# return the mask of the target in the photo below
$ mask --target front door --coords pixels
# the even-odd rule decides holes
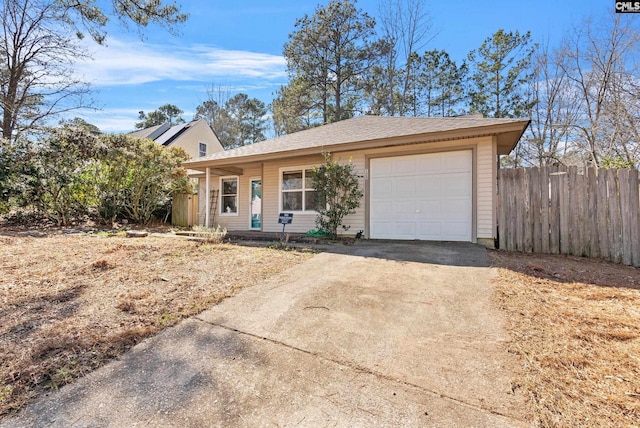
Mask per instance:
[[[262,195],[261,184],[261,179],[251,179],[251,199],[250,203],[251,223],[251,229],[261,230],[261,199]]]

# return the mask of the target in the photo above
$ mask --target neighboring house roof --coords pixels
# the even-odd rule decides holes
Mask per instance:
[[[168,146],[184,132],[191,127],[195,125],[198,121],[193,121],[191,122],[183,123],[172,126],[168,123],[147,128],[129,133],[130,136],[142,138],[147,138],[165,146]]]
[[[223,149],[216,134],[202,118],[191,122],[178,124],[173,126],[167,123],[132,132],[127,135],[134,137],[151,139],[157,143],[167,147],[174,145],[182,147],[194,158],[198,157],[198,143],[207,143],[207,152],[212,153],[222,151]]]
[[[438,141],[494,135],[498,137],[498,154],[508,154],[515,146],[529,124],[530,120],[520,119],[484,118],[479,115],[454,117],[396,117],[364,116],[324,125],[230,150],[213,154],[199,159],[186,162],[185,166],[195,169],[199,169],[211,165],[229,164],[229,161],[249,161],[279,157],[293,156],[322,151],[343,151],[353,149]]]

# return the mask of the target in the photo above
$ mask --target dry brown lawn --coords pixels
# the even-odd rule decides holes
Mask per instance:
[[[593,259],[560,256],[491,252],[492,265],[500,268],[497,280],[497,302],[506,313],[511,337],[510,350],[521,357],[522,369],[513,384],[524,389],[529,396],[536,426],[575,427],[640,427],[640,270]]]
[[[73,235],[50,235],[42,237],[10,236],[0,234],[0,418],[18,410],[37,395],[70,382],[121,354],[141,340],[211,306],[240,289],[254,284],[310,257],[310,253],[226,244],[211,245],[165,236],[152,236],[145,238],[128,238],[120,236]]]

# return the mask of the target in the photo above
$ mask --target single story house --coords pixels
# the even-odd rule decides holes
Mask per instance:
[[[194,159],[207,156],[224,150],[217,136],[204,119],[201,119],[172,126],[168,123],[139,130],[132,132],[126,135],[141,138],[148,138],[166,147],[177,146],[181,147]]]
[[[266,232],[279,232],[283,227],[278,223],[279,213],[293,212],[293,223],[286,228],[288,232],[303,233],[315,228],[316,213],[311,207],[314,189],[309,178],[310,169],[323,163],[322,152],[330,152],[335,160],[353,163],[364,195],[360,208],[345,219],[351,235],[362,229],[366,238],[381,239],[465,241],[493,246],[496,235],[496,186],[499,155],[510,154],[529,124],[529,120],[484,118],[479,115],[441,118],[393,117],[363,116],[313,128],[185,162],[188,169],[199,171],[200,224],[209,226],[220,225],[231,231],[256,230]]]

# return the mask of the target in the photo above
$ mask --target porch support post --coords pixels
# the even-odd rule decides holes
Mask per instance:
[[[210,191],[210,168],[208,167],[206,168],[205,191],[205,227],[210,228],[210,198],[211,198]]]

